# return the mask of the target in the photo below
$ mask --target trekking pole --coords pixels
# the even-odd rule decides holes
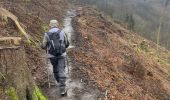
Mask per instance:
[[[66,64],[68,72],[68,75],[70,75],[69,64],[68,57],[67,53],[68,54],[66,50]]]
[[[50,88],[51,87],[50,78],[49,70],[47,70],[48,78],[48,87]],[[48,58],[47,60],[47,66],[48,64]],[[47,67],[47,69],[48,69],[48,68]]]
[[[48,57],[47,53],[48,55],[48,50],[46,48],[46,56],[44,56],[46,59],[46,63],[47,67],[46,65],[47,71],[47,75],[48,87],[49,89],[51,87],[50,78],[49,70],[48,67],[49,67],[48,64]],[[38,48],[43,48],[39,45],[37,45]]]
[[[48,80],[47,78],[48,84],[48,88],[52,87],[51,86],[50,80],[50,76],[48,66],[49,68],[48,59],[47,55],[46,54],[46,59],[47,71],[47,76]],[[48,52],[47,50],[46,52]]]
[[[72,49],[73,48],[75,47],[73,46],[69,46],[66,51],[66,62],[68,70],[68,74],[70,74],[69,63],[68,55],[68,51]]]

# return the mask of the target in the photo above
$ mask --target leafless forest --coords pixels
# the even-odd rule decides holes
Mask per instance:
[[[169,0],[78,0],[82,2],[80,3],[86,4],[90,4],[96,6],[106,14],[109,15],[114,18],[114,20],[126,25],[127,27],[145,37],[155,42],[157,41],[157,34],[159,30],[160,25],[161,27],[160,32],[160,40],[159,40],[162,46],[164,46],[168,48],[170,48],[170,44],[169,46],[170,40],[170,33],[169,35],[170,29],[170,12]]]

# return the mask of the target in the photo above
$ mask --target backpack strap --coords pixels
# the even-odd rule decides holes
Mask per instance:
[[[51,45],[53,45],[54,48],[54,44],[53,41],[51,41],[50,37],[53,37],[55,34],[59,34],[59,38],[60,36],[60,35],[61,30],[59,29],[58,31],[54,32],[49,32],[45,33],[45,34],[47,38],[47,42],[48,46],[47,46],[49,51],[50,47],[51,49]],[[50,35],[51,35],[52,36],[50,36]],[[60,45],[61,45],[61,44],[60,43]]]
[[[69,42],[68,37],[66,33],[64,33],[64,43],[66,48],[68,48],[70,43]]]
[[[44,34],[46,37],[48,42],[50,39],[48,33],[48,32]]]
[[[48,41],[50,41],[50,37],[49,34],[52,34],[52,37],[55,33],[60,34],[61,30],[60,29],[56,32],[49,32],[45,33],[47,37]],[[59,36],[60,36],[60,35],[59,34]]]

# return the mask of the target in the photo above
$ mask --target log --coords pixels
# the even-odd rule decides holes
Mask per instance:
[[[0,45],[1,47],[4,46],[6,47],[9,46],[7,47],[12,46],[19,46],[21,43],[21,37],[4,37],[0,38]]]
[[[4,16],[13,20],[18,29],[19,29],[20,33],[24,35],[25,36],[29,43],[34,42],[31,36],[27,34],[24,28],[22,28],[19,22],[17,17],[13,14],[7,10],[1,7],[0,8],[0,15],[1,17]]]

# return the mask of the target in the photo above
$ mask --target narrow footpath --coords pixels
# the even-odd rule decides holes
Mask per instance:
[[[83,85],[85,84],[83,83],[82,79],[72,79],[71,76],[73,74],[72,71],[72,63],[71,59],[67,56],[66,65],[67,65],[66,69],[67,79],[66,83],[68,92],[66,93],[68,93],[66,97],[60,97],[59,93],[59,89],[58,84],[55,80],[55,79],[53,75],[53,74],[52,66],[49,61],[48,64],[49,68],[48,66],[49,80],[49,87],[48,85],[46,89],[43,89],[45,93],[47,96],[48,100],[99,100],[101,99],[97,99],[97,97],[96,93],[92,91],[93,92],[89,93],[85,90]],[[76,15],[76,11],[74,10],[71,10],[67,11],[67,14],[65,18],[63,23],[65,32],[67,33],[70,43],[71,44],[68,49],[71,49],[76,47],[72,45],[72,39],[74,36],[74,31],[72,25],[72,20]],[[75,93],[75,91],[79,91],[81,93]]]

